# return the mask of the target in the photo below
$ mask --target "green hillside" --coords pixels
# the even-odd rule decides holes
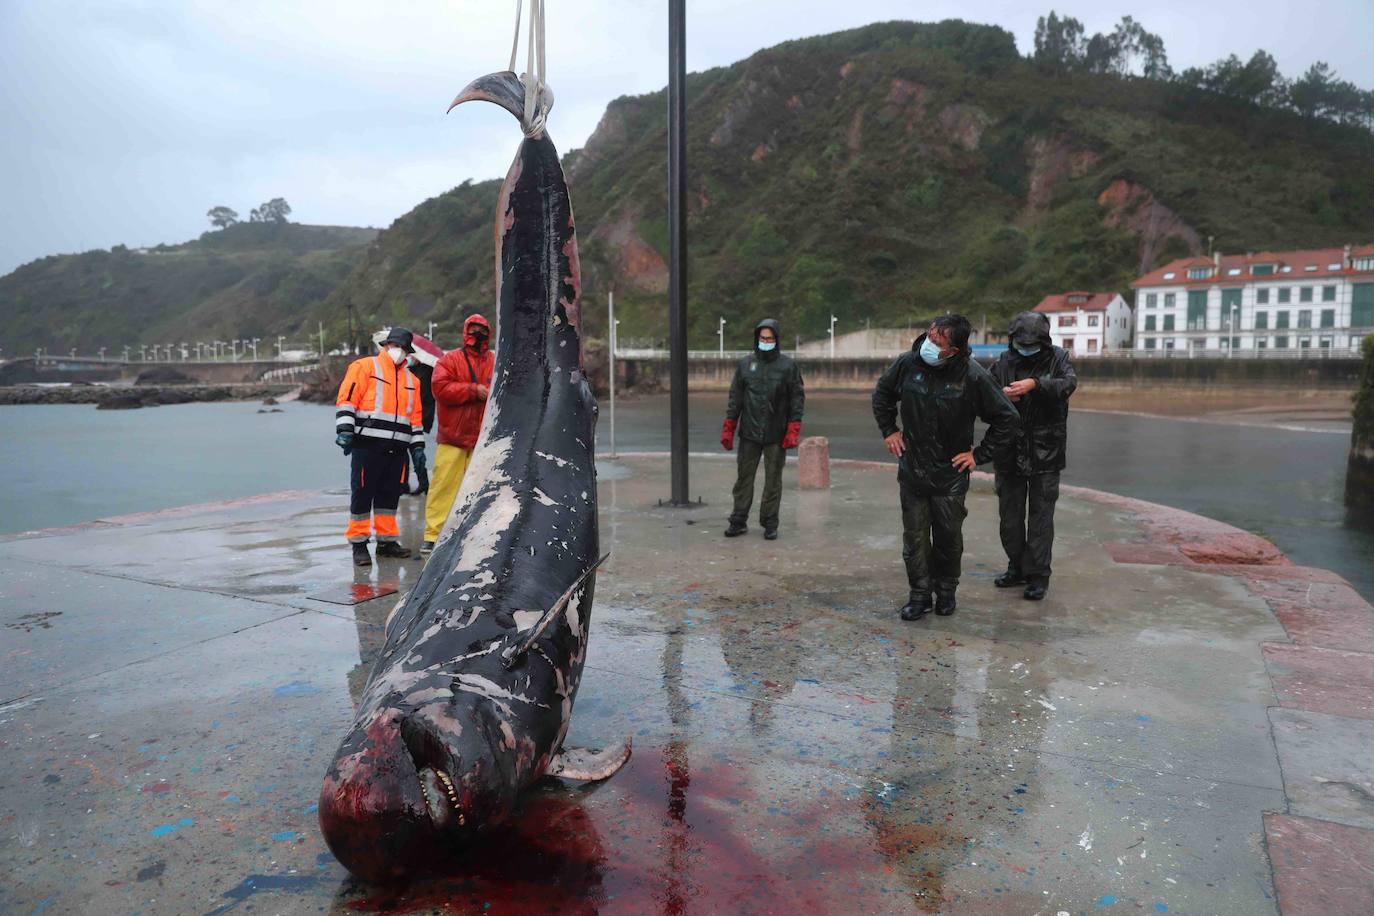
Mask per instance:
[[[805,337],[823,336],[832,310],[850,330],[863,320],[896,325],[949,308],[997,318],[1035,304],[1043,294],[1077,288],[1126,290],[1137,273],[1165,259],[1205,249],[1209,235],[1223,252],[1374,241],[1374,139],[1367,131],[1228,100],[1171,83],[1086,73],[1050,75],[1017,54],[1011,34],[994,27],[945,22],[940,24],[890,23],[779,45],[732,66],[689,76],[691,345],[714,347],[717,316],[727,317],[729,342],[742,344],[749,318],[772,313]],[[603,331],[605,294],[614,284],[622,337],[661,338],[666,332],[665,93],[615,100],[585,147],[566,156],[581,244],[585,295],[593,334]],[[491,309],[493,212],[498,184],[494,181],[465,185],[420,205],[379,236],[365,259],[320,311],[335,327],[349,299],[380,323],[435,320],[452,329],[473,308]],[[511,154],[520,137],[512,124]]]
[[[889,23],[777,45],[736,64],[688,76],[689,126],[691,345],[713,347],[718,316],[727,317],[727,345],[742,346],[754,318],[772,314],[806,339],[823,336],[832,312],[844,328],[907,324],[948,308],[996,321],[1053,293],[1075,288],[1127,291],[1133,277],[1163,260],[1215,246],[1224,252],[1374,242],[1374,134],[1355,123],[1339,124],[1223,94],[1226,66],[1156,81],[1021,58],[1008,31],[950,20],[937,24]],[[62,347],[148,339],[136,327],[159,340],[313,333],[318,320],[343,341],[350,303],[366,326],[439,322],[447,344],[466,313],[493,308],[493,229],[498,180],[466,184],[422,203],[361,249],[367,231],[253,223],[144,255],[121,251],[43,259],[0,280],[0,315],[6,316],[5,345]],[[666,97],[661,93],[614,100],[585,146],[565,156],[579,231],[588,319],[592,335],[604,334],[606,292],[615,287],[622,339],[662,339],[666,333]],[[508,142],[513,156],[520,134],[512,121]],[[559,139],[556,107],[550,131]]]
[[[122,246],[75,255],[53,256],[31,262],[0,279],[0,336],[8,353],[24,352],[40,346],[57,353],[73,347],[88,354],[97,347],[188,342],[260,337],[266,340],[298,328],[303,313],[327,297],[355,266],[365,246],[377,236],[377,230],[278,223],[240,223],[184,244],[136,250]]]

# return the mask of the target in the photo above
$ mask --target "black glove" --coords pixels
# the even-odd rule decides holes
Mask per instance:
[[[414,465],[417,469],[425,468],[426,464],[425,448],[423,443],[415,444],[410,447],[411,458]]]
[[[354,439],[354,433],[348,432],[339,432],[334,443],[342,449],[344,455],[348,456],[351,452]]]

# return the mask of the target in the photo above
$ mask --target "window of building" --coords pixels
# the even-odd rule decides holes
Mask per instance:
[[[1242,293],[1242,289],[1224,289],[1221,293],[1221,304],[1220,325],[1221,329],[1231,329],[1233,322],[1238,329],[1240,321],[1240,312]]]
[[[1166,350],[1173,350],[1175,346],[1175,342],[1173,338],[1164,339],[1164,344],[1163,348]]]
[[[1332,337],[1321,337],[1319,340],[1319,349],[1331,349]]]
[[[1252,275],[1259,276],[1268,276],[1274,274],[1275,264],[1257,264],[1252,267]]]
[[[1100,320],[1100,316],[1095,314],[1087,315],[1087,327],[1099,327]]]
[[[1290,313],[1284,309],[1280,311],[1276,312],[1276,320],[1275,327],[1279,329],[1286,329],[1290,327]]]
[[[1303,268],[1305,272],[1316,272],[1318,268],[1317,265],[1307,265]]]
[[[1163,330],[1167,331],[1171,331],[1175,330],[1175,317],[1172,313],[1167,315],[1163,316]]]
[[[1274,349],[1287,349],[1289,338],[1285,335],[1279,335],[1274,338]]]
[[[1067,327],[1076,327],[1077,323],[1077,315],[1060,315],[1058,321],[1058,326],[1062,328]]]
[[[1172,293],[1166,293],[1164,296],[1164,307],[1171,308],[1176,305],[1176,294]]]
[[[1167,272],[1163,275],[1163,279],[1170,280],[1174,279],[1176,276],[1176,272]]]
[[[1269,326],[1269,313],[1266,311],[1256,311],[1254,321],[1254,329],[1267,329]]]
[[[1270,290],[1267,288],[1261,288],[1256,290],[1256,300],[1257,304],[1268,304],[1270,300]]]
[[[1064,338],[1063,348],[1071,352],[1075,351],[1075,338]]]
[[[1299,298],[1300,302],[1313,302],[1313,296],[1314,288],[1310,286],[1305,286],[1300,288],[1300,296]]]
[[[1207,279],[1211,277],[1213,272],[1213,268],[1207,267],[1201,267],[1197,268],[1190,268],[1187,272],[1188,279]]]
[[[1320,316],[1320,327],[1325,328],[1330,328],[1335,326],[1335,309],[1322,309]]]
[[[1145,304],[1147,308],[1156,308],[1159,294],[1151,293],[1146,295],[1146,299]]]
[[[1352,285],[1352,300],[1351,327],[1358,328],[1367,328],[1374,327],[1374,283],[1361,283]]]
[[[1353,269],[1359,271],[1374,270],[1374,257],[1363,257],[1354,259],[1352,265]]]
[[[1091,338],[1087,340],[1087,352],[1096,352],[1098,348],[1098,340],[1095,338]]]
[[[1227,270],[1227,276],[1238,276],[1242,273],[1240,268],[1231,268]]]
[[[1280,272],[1284,274],[1291,273],[1292,267],[1288,265],[1281,266]]]
[[[1255,345],[1257,349],[1267,349],[1268,345],[1268,338],[1260,337],[1255,340]]]
[[[1311,310],[1298,310],[1297,323],[1298,328],[1312,328],[1312,314]]]
[[[1145,316],[1145,331],[1156,331],[1156,316],[1152,315]]]
[[[1204,330],[1206,325],[1206,314],[1207,292],[1203,291],[1188,291],[1187,318],[1188,330]]]
[[[1342,269],[1342,265],[1339,263],[1331,263],[1327,265],[1327,271],[1338,271]]]
[[[1337,288],[1333,285],[1322,287],[1322,302],[1332,302],[1336,300],[1336,296]]]
[[[1147,338],[1144,343],[1145,343],[1145,349],[1149,350],[1153,350],[1157,348],[1157,340],[1154,338]]]
[[[1300,337],[1298,340],[1298,349],[1307,349],[1311,347],[1311,337]]]
[[[1291,289],[1286,287],[1278,289],[1278,303],[1287,303],[1291,301]]]

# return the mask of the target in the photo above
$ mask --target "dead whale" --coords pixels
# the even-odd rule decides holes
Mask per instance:
[[[596,404],[581,365],[579,268],[572,210],[559,158],[542,125],[551,97],[541,85],[534,118],[527,113],[525,86],[507,70],[475,80],[453,101],[492,100],[520,118],[526,134],[501,190],[497,210],[498,338],[495,371],[482,431],[445,532],[419,579],[388,620],[386,641],[359,702],[357,717],[326,775],[319,803],[320,827],[331,850],[351,872],[374,882],[396,879],[501,822],[511,812],[520,791],[547,774],[588,780],[608,777],[630,756],[628,743],[603,753],[563,749],[585,658],[599,555],[594,448]]]

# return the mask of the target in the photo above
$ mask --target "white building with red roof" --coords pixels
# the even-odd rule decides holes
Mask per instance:
[[[1131,308],[1119,294],[1110,292],[1101,293],[1072,291],[1066,293],[1046,296],[1033,310],[1045,314],[1049,318],[1051,337],[1055,345],[1066,349],[1076,356],[1092,356],[1129,347],[1132,336]]]
[[[1340,350],[1358,347],[1363,336],[1374,332],[1374,245],[1334,248],[1185,258],[1171,262],[1134,281],[1136,348],[1141,350],[1236,351],[1325,349]]]

